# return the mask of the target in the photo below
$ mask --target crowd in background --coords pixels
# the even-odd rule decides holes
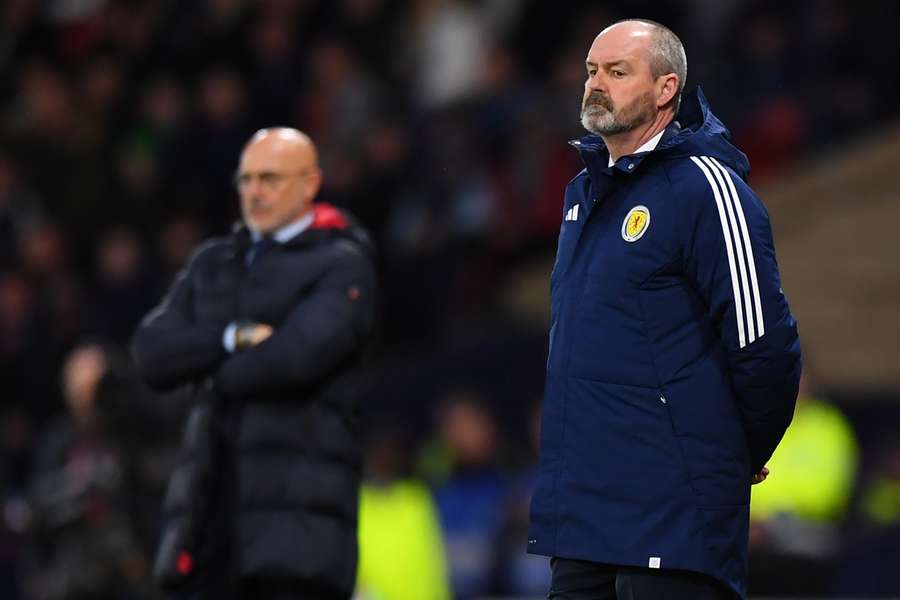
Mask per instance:
[[[896,116],[893,33],[897,4],[830,1],[640,1],[628,3],[495,0],[196,0],[6,0],[0,7],[0,475],[3,492],[0,531],[0,597],[95,598],[92,586],[116,584],[122,598],[153,597],[145,579],[158,519],[158,501],[179,433],[184,401],[175,395],[160,400],[135,382],[126,349],[136,322],[156,303],[199,239],[226,231],[238,215],[232,177],[242,145],[257,128],[286,124],[306,131],[318,144],[326,180],[321,199],[348,209],[371,231],[378,245],[382,292],[380,330],[366,398],[368,482],[363,495],[363,527],[379,540],[377,514],[392,501],[419,503],[423,521],[409,531],[433,530],[432,547],[415,554],[438,572],[448,569],[445,591],[424,597],[543,594],[548,579],[546,560],[524,555],[524,536],[546,341],[546,284],[561,216],[562,189],[582,166],[566,141],[583,134],[578,119],[586,49],[595,34],[618,17],[645,16],[664,22],[682,37],[689,55],[688,87],[699,84],[752,162],[754,182],[784,174],[798,158],[836,147]],[[830,551],[798,558],[814,565],[855,564],[875,592],[895,585],[862,548],[896,557],[900,510],[900,449],[894,448],[860,471],[853,441],[844,459],[850,472],[837,507],[812,516],[834,527],[811,544]],[[390,567],[367,562],[364,542],[361,582],[370,581],[369,598],[380,599],[378,575]],[[853,553],[842,543],[847,515],[872,527],[853,528]],[[828,577],[820,593],[857,589]],[[757,528],[757,539],[795,556],[772,536]],[[783,590],[773,575],[756,589]]]

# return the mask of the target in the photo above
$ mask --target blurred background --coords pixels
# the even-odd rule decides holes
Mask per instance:
[[[566,183],[582,166],[566,140],[582,135],[578,117],[587,49],[596,33],[619,17],[648,17],[669,25],[687,45],[689,88],[699,83],[753,166],[751,181],[772,214],[784,285],[800,325],[808,373],[792,429],[771,463],[770,480],[754,489],[751,592],[755,596],[900,597],[900,234],[900,104],[897,99],[900,4],[884,1],[636,0],[631,2],[482,0],[2,0],[0,18],[0,598],[157,598],[147,574],[159,526],[159,500],[176,451],[186,399],[151,395],[136,379],[126,350],[131,333],[202,238],[227,231],[239,212],[230,180],[243,143],[259,127],[288,124],[308,132],[318,144],[327,181],[320,198],[354,212],[377,239],[383,294],[380,331],[364,389],[366,481],[362,496],[359,598],[374,600],[543,596],[549,580],[548,560],[523,554],[546,351],[548,286]]]

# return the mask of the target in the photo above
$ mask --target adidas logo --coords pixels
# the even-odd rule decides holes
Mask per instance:
[[[579,205],[577,204],[567,211],[564,221],[577,221],[578,217]]]

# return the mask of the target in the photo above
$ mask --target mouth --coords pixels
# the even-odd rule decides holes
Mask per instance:
[[[268,206],[260,205],[254,205],[249,207],[245,210],[244,217],[249,220],[255,223],[258,223],[266,221],[270,218],[271,212]]]
[[[266,214],[269,210],[269,206],[261,203],[253,203],[249,208],[248,212],[252,215],[259,215]]]
[[[613,108],[612,104],[609,98],[601,95],[590,95],[584,104],[584,110],[600,108],[608,112],[612,112]]]

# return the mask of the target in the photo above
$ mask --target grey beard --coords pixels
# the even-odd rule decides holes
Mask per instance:
[[[648,92],[629,105],[621,107],[617,113],[611,106],[607,107],[596,102],[590,103],[582,109],[581,118],[582,125],[590,132],[602,136],[609,136],[624,133],[632,130],[654,118],[652,95]]]
[[[602,136],[607,135],[614,135],[626,132],[632,129],[637,125],[636,123],[624,122],[617,120],[614,112],[607,110],[598,104],[592,104],[585,107],[581,113],[581,123],[584,128],[591,133]]]

